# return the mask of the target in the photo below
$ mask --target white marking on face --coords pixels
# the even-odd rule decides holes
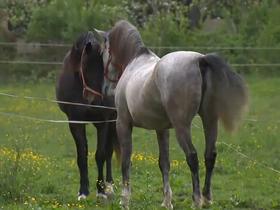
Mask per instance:
[[[118,78],[118,71],[113,67],[112,62],[111,62],[108,67],[108,72],[107,77],[111,79],[107,79],[105,76],[102,89],[102,93],[107,96],[114,96],[115,94],[115,90],[117,83],[118,82],[114,82],[110,81],[110,80],[117,80]],[[109,42],[110,41],[106,40],[104,47],[102,51],[103,55],[103,59],[104,69],[104,71],[106,67],[109,59],[110,53],[109,55],[109,51],[110,45],[109,47]]]
[[[104,69],[108,61],[109,57],[109,43],[108,39],[107,39],[102,46],[101,51],[101,52],[103,55],[103,59]]]

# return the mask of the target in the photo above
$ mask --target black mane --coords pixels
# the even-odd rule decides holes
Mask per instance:
[[[151,52],[147,47],[143,46],[141,47],[140,47],[136,54],[136,58],[137,57],[144,54],[151,54]]]
[[[71,49],[71,50],[70,54],[72,59],[77,62],[80,62],[82,52],[86,44],[90,41],[94,41],[95,39],[93,33],[90,31],[89,31],[81,34],[74,43]]]

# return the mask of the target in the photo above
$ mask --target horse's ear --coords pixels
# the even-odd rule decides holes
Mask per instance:
[[[105,40],[106,34],[106,33],[107,32],[103,31],[93,28],[93,31],[92,31],[94,35],[95,38],[100,45],[103,45]]]
[[[87,54],[89,54],[91,52],[92,48],[92,43],[90,42],[89,41],[86,45],[85,49]]]

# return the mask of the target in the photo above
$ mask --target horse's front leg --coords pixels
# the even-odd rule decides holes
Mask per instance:
[[[113,147],[113,141],[117,141],[116,138],[116,125],[112,123],[109,126],[107,141],[106,148],[106,187],[105,192],[108,197],[112,197],[114,193],[113,182],[112,169],[112,165]]]
[[[118,138],[120,142],[121,150],[121,160],[122,180],[122,185],[123,183],[122,189],[120,205],[125,209],[129,209],[129,204],[131,192],[130,184],[129,179],[131,162],[132,144],[132,127],[129,122],[125,120],[120,120],[118,117],[116,126],[117,128]]]
[[[77,152],[77,164],[79,169],[80,175],[80,187],[78,195],[78,200],[85,199],[87,195],[88,197],[89,192],[88,188],[89,184],[88,175],[88,162],[87,164],[88,158],[88,147],[87,143],[85,125],[83,124],[76,124],[70,123],[69,126],[72,135],[75,141]]]
[[[169,172],[170,168],[169,151],[169,131],[167,130],[161,130],[163,131],[156,130],[159,147],[159,166],[162,174],[163,186],[164,199],[162,203],[162,206],[169,209],[173,209],[172,200],[172,191],[169,182]]]
[[[95,125],[97,129],[97,147],[95,155],[95,158],[98,170],[98,177],[96,182],[97,192],[97,197],[107,199],[107,197],[105,193],[105,185],[104,180],[103,169],[106,158],[106,152],[107,136],[108,128],[107,124],[97,124],[99,125]]]

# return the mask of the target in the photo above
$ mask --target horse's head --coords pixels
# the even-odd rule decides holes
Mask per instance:
[[[117,83],[127,65],[135,58],[141,54],[145,53],[149,53],[149,50],[145,47],[140,34],[136,27],[126,21],[122,20],[117,22],[111,30],[106,34],[102,31],[94,29],[93,32],[98,41],[100,40],[101,49],[103,56],[104,69],[105,83],[107,82],[108,84]]]
[[[99,43],[101,48],[100,49],[101,55],[102,53],[104,68],[104,82],[103,86],[102,91],[106,96],[114,96],[114,91],[116,87],[118,81],[121,75],[122,71],[122,69],[120,69],[115,65],[114,58],[111,53],[109,39],[108,34],[110,34],[103,31],[95,29],[93,29],[93,32],[96,39]]]
[[[83,97],[87,99],[90,103],[94,102],[95,103],[99,103],[101,102],[103,98],[102,89],[104,78],[104,72],[102,55],[101,51],[101,47],[98,41],[93,37],[89,39],[88,39],[84,46],[81,54],[80,69],[80,74],[82,79],[83,85]]]

